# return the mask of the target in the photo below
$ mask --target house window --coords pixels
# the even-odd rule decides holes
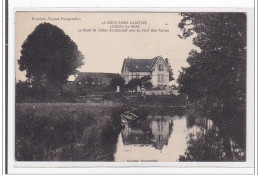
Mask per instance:
[[[158,74],[158,81],[159,83],[163,83],[164,81],[164,75],[162,74]]]
[[[163,84],[164,80],[164,76],[165,75],[161,74],[161,81]]]
[[[159,66],[159,71],[163,71],[163,65],[161,63]]]

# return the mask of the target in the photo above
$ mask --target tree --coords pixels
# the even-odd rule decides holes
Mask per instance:
[[[136,78],[131,79],[128,83],[127,88],[131,90],[132,91],[137,91],[137,86],[140,86],[141,88],[141,80]]]
[[[118,86],[123,87],[125,84],[125,79],[123,77],[119,76],[116,76],[112,78],[111,83],[110,85],[111,89],[115,91],[117,87]]]
[[[151,82],[150,83],[151,77],[149,75],[147,76],[145,76],[139,79],[138,78],[134,78],[129,81],[127,87],[128,89],[137,91],[137,86],[138,86],[143,89],[152,89],[153,86]]]
[[[172,69],[168,58],[165,58],[165,61],[169,68],[169,81],[170,81],[174,80],[173,73],[173,69]]]
[[[78,48],[74,41],[71,40],[69,36],[64,33],[64,31],[56,26],[49,23],[40,23],[35,29],[28,37],[22,45],[21,56],[19,61],[18,59],[19,69],[22,71],[26,71],[26,76],[33,84],[37,85],[41,81],[46,81],[46,83],[56,87],[60,88],[62,84],[66,82],[69,76],[75,73],[77,68],[83,65],[83,61],[84,57]]]
[[[191,51],[187,60],[190,66],[189,68],[184,68],[179,77],[178,80],[180,92],[187,94],[190,100],[198,101],[205,106],[220,107],[220,110],[225,110],[224,108],[228,106],[229,109],[241,109],[241,111],[245,110],[246,86],[246,15],[243,13],[182,13],[183,18],[179,24],[180,29],[184,32],[179,36],[184,39],[191,36],[196,33],[192,43],[200,48],[200,52],[193,50]]]
[[[140,84],[141,88],[148,89],[149,90],[153,88],[153,84],[150,82],[151,78],[149,75],[147,76],[143,76],[145,77],[140,78]]]
[[[178,79],[180,92],[188,95],[190,101],[209,115],[219,127],[228,134],[231,133],[236,140],[243,147],[245,142],[246,114],[246,58],[246,15],[243,13],[182,13],[183,18],[179,24],[183,34],[179,36],[184,39],[191,36],[196,33],[196,35],[193,39],[193,44],[199,47],[200,51],[191,50],[191,51],[187,60],[189,67],[183,68]],[[228,144],[231,142],[223,141]],[[232,134],[235,130],[236,133]]]

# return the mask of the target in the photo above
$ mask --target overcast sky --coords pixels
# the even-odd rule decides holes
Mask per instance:
[[[178,27],[178,23],[183,18],[177,13],[97,13],[75,12],[17,12],[16,17],[16,61],[20,58],[21,45],[26,39],[29,34],[32,33],[36,26],[44,22],[48,22],[53,24],[64,30],[65,33],[77,44],[79,49],[85,57],[84,62],[86,63],[80,68],[77,70],[84,72],[103,72],[120,73],[124,58],[129,57],[143,59],[149,59],[160,55],[161,57],[169,59],[173,69],[175,78],[176,80],[182,67],[188,67],[186,60],[191,49],[197,49],[192,43],[192,38],[186,39],[180,39],[178,36],[181,32]],[[80,29],[110,29],[110,24],[102,24],[102,21],[127,21],[129,26],[131,22],[138,21],[142,21],[139,29],[157,29],[157,32],[83,32],[79,32]],[[25,72],[19,71],[18,64],[16,66],[16,80],[25,80]],[[69,21],[65,20],[60,20],[63,18],[76,18],[81,20],[73,20]],[[160,29],[165,31],[169,28],[169,32],[158,32]],[[48,20],[51,18],[59,18],[59,20]]]

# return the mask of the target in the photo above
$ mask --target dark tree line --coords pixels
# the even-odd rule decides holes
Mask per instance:
[[[199,51],[192,50],[187,60],[189,67],[183,68],[178,79],[179,87],[180,92],[186,94],[191,105],[213,120],[221,130],[234,139],[245,149],[246,131],[246,54],[247,16],[243,13],[181,13],[183,18],[179,24],[179,27],[182,31],[182,35],[179,36],[184,39],[193,35],[194,34],[193,44],[199,47]]]
[[[178,80],[180,92],[187,94],[191,102],[199,102],[205,109],[218,108],[218,111],[233,110],[245,111],[246,91],[246,14],[242,13],[181,13],[183,18],[179,24],[179,28],[184,32],[179,36],[184,39],[196,33],[196,35],[192,43],[200,48],[200,52],[193,50],[191,51],[187,60],[190,66],[187,68],[183,68]]]

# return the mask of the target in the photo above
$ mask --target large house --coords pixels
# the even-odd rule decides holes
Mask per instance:
[[[141,78],[145,76],[150,76],[151,78],[151,83],[152,83],[154,87],[168,87],[169,85],[169,67],[165,60],[165,59],[160,56],[150,59],[138,59],[128,58],[124,59],[123,65],[121,71],[121,75],[125,80],[125,81],[127,85],[129,81],[134,78]]]

